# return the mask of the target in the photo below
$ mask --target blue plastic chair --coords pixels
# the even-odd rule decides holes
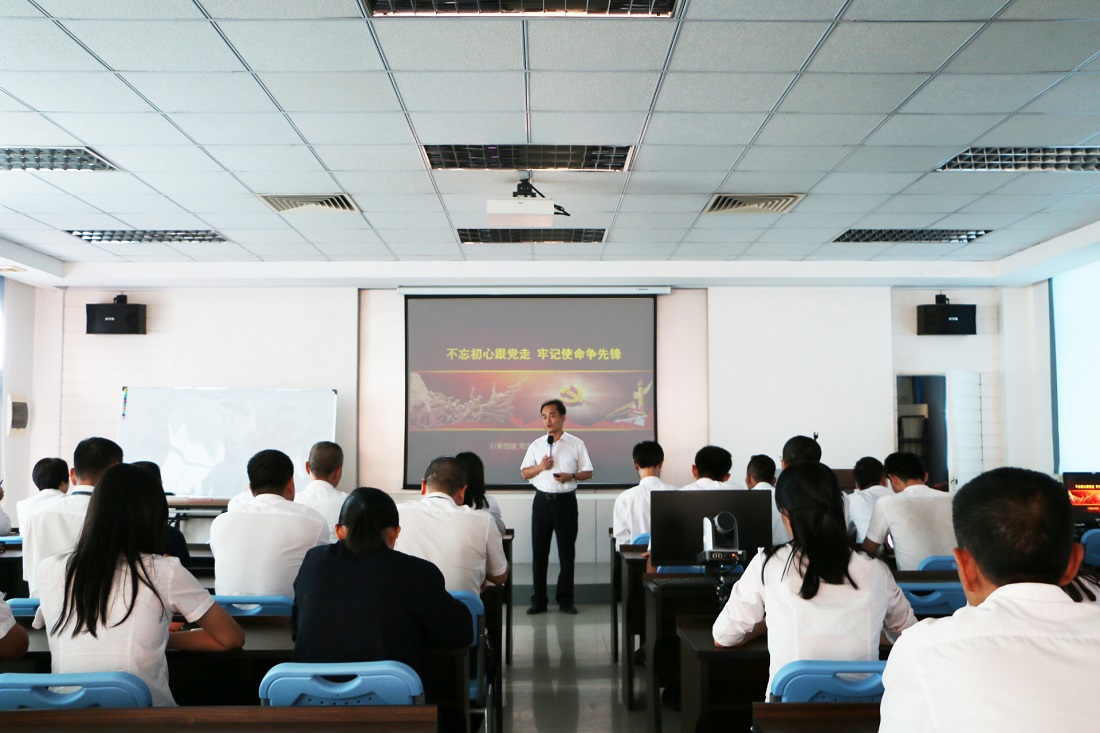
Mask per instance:
[[[953,555],[934,555],[925,558],[919,563],[917,571],[957,571],[957,563]]]
[[[492,716],[486,714],[487,728],[490,720],[494,721],[493,730],[500,731],[502,724],[502,708],[499,690],[492,689],[488,672],[489,655],[484,603],[478,595],[468,591],[449,591],[451,595],[464,604],[470,613],[473,620],[473,630],[474,634],[471,650],[476,659],[475,671],[470,681],[469,694],[471,707],[485,711],[492,710]]]
[[[774,677],[771,690],[772,700],[778,702],[880,702],[883,695],[882,675],[886,661],[858,661],[802,660],[789,663],[780,669]],[[838,676],[843,674],[868,675],[857,679],[849,679]]]
[[[659,566],[655,569],[657,573],[699,574],[705,574],[705,567],[697,565],[669,565],[667,566]]]
[[[11,609],[13,616],[19,618],[30,618],[34,617],[40,604],[39,598],[11,598],[6,601]]]
[[[283,663],[273,666],[260,682],[259,695],[262,704],[279,707],[294,706],[359,706],[410,705],[423,703],[424,694],[423,684],[417,673],[408,665],[394,661],[346,663]]]
[[[289,596],[270,595],[266,596],[213,595],[214,600],[220,605],[232,616],[290,616],[293,606],[293,598]]]
[[[635,544],[633,545],[642,544],[649,545],[651,541],[651,533],[645,532],[637,534],[633,537],[630,544]]]
[[[17,545],[22,545],[23,541],[23,537],[20,535],[5,535],[0,537],[0,544],[12,546]]]
[[[151,694],[146,684],[135,675],[125,672],[98,672],[96,673],[40,674],[10,673],[0,674],[0,710],[33,709],[124,708],[149,707],[152,703]],[[50,688],[78,688],[70,691],[56,692]]]
[[[1084,547],[1085,552],[1084,557],[1084,563],[1092,566],[1100,566],[1100,529],[1092,529],[1085,532],[1082,536],[1081,543]]]
[[[914,582],[904,582],[898,584],[912,607],[914,614],[918,616],[946,616],[967,605],[967,601],[960,582],[942,582],[936,583]]]

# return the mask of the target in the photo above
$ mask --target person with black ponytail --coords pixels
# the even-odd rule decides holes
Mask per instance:
[[[833,470],[817,461],[791,465],[779,475],[776,487],[776,504],[793,539],[789,543],[761,551],[749,564],[711,630],[717,646],[736,646],[762,633],[767,628],[771,676],[791,661],[814,659],[839,660],[878,660],[881,630],[893,636],[917,622],[911,608],[884,562],[855,551],[849,539],[839,485]]]
[[[168,514],[167,502],[159,483],[148,470],[129,464],[116,464],[103,474],[92,493],[82,531],[74,552],[48,557],[39,565],[40,617],[35,620],[36,627],[46,626],[53,673],[123,671],[135,674],[149,686],[154,706],[175,706],[168,683],[165,648],[201,651],[223,651],[241,647],[245,641],[242,629],[175,557],[164,556],[164,529]],[[192,631],[168,632],[173,613],[201,627]]]

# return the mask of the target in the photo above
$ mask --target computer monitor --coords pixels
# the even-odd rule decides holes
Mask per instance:
[[[1073,509],[1074,520],[1075,524],[1082,525],[1086,528],[1100,527],[1100,473],[1071,472],[1063,474],[1063,480],[1067,488]]]
[[[748,552],[750,558],[755,555],[757,548],[771,545],[771,519],[772,503],[770,491],[761,489],[751,490],[659,490],[651,493],[651,562],[655,565],[689,565],[698,563],[698,556],[703,548],[703,517],[713,517],[723,511],[730,511],[738,521],[740,549]]]

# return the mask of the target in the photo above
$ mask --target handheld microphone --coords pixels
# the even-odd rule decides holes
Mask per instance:
[[[552,452],[553,446],[555,439],[553,435],[547,435],[547,441],[549,448],[549,457],[553,458],[552,457]]]

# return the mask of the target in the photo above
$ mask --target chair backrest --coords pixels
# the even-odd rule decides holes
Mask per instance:
[[[1081,542],[1084,547],[1085,552],[1084,557],[1084,563],[1093,566],[1100,566],[1100,529],[1092,529],[1087,531],[1082,535]]]
[[[655,571],[659,573],[699,574],[703,574],[705,570],[704,566],[694,565],[669,565],[667,566],[658,566]]]
[[[789,663],[778,671],[773,680],[771,693],[775,702],[879,702],[883,694],[882,676],[886,661],[846,661],[802,660]],[[839,675],[855,675],[857,678],[846,678]]]
[[[968,604],[960,582],[903,582],[898,584],[903,593],[909,601],[914,613],[919,616],[940,615],[950,615]]]
[[[0,710],[33,709],[117,708],[148,707],[152,704],[151,694],[146,684],[135,675],[124,672],[98,672],[96,673],[40,674],[6,673],[0,675]],[[60,692],[50,688],[61,688]]]
[[[214,600],[222,606],[232,616],[290,616],[294,599],[289,596],[273,595],[261,596],[213,595]]]
[[[470,692],[471,702],[480,707],[485,707],[488,689],[487,670],[487,640],[485,610],[484,603],[478,595],[468,591],[450,591],[450,594],[466,606],[473,619],[473,639],[471,647],[474,651],[476,662],[475,671],[471,681]]]
[[[259,695],[262,703],[274,706],[344,706],[409,705],[422,703],[424,694],[422,682],[417,673],[409,666],[397,661],[376,661],[349,663],[283,663],[273,666],[260,682]]]
[[[13,616],[19,618],[29,618],[35,616],[40,604],[39,598],[11,598],[6,601],[11,609]]]
[[[651,533],[647,532],[643,532],[635,535],[632,539],[630,544],[643,544],[648,545],[651,540]]]
[[[946,555],[934,555],[925,558],[919,563],[917,571],[953,571],[957,570],[957,563],[954,556]]]

